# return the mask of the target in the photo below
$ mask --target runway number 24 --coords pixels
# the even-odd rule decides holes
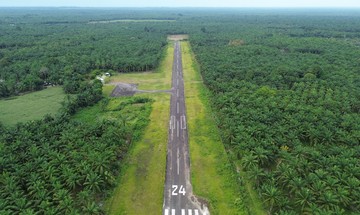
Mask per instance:
[[[172,185],[172,195],[176,196],[176,195],[180,194],[185,195],[186,193],[185,189],[182,184],[180,187],[177,185]]]

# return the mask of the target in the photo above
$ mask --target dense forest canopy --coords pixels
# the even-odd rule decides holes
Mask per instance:
[[[212,101],[220,120],[219,125],[226,145],[236,156],[235,160],[239,160],[271,214],[358,214],[360,210],[359,206],[360,192],[360,69],[360,28],[357,24],[360,20],[358,16],[313,15],[285,14],[279,15],[275,14],[247,16],[233,14],[207,18],[199,17],[203,22],[189,37],[206,84],[212,92]]]
[[[128,72],[154,69],[158,65],[168,34],[189,33],[189,39],[205,83],[210,90],[211,103],[219,120],[218,125],[231,156],[232,162],[241,164],[241,169],[252,183],[270,214],[360,214],[360,207],[360,46],[360,14],[358,10],[278,9],[78,9],[72,8],[44,9],[18,9],[2,8],[0,15],[0,97],[6,97],[28,91],[40,90],[46,82],[63,86],[66,92],[76,94],[65,101],[63,111],[70,115],[82,108],[99,102],[106,103],[99,93],[100,83],[89,83],[95,71]],[[144,124],[130,126],[125,123],[111,122],[99,122],[93,126],[73,121],[68,118],[47,118],[43,120],[17,126],[13,131],[0,125],[1,173],[1,193],[0,212],[16,214],[25,209],[30,213],[42,209],[41,214],[68,212],[85,214],[102,213],[99,203],[99,189],[111,187],[111,177],[117,174],[118,158],[125,154],[127,149],[126,143],[132,131],[140,131]],[[94,155],[102,151],[109,159],[106,167],[96,166],[91,159],[70,168],[66,168],[84,154]],[[35,172],[25,177],[23,171],[32,171],[33,166],[47,169],[45,175]],[[122,22],[94,23],[94,21],[131,20],[138,22]],[[148,101],[127,101],[126,105],[139,102],[145,104],[144,108],[148,111]],[[65,157],[72,157],[64,167],[58,163]],[[89,202],[83,201],[84,195],[92,195]],[[145,121],[147,112],[138,117]],[[101,128],[98,133],[91,133],[96,127]],[[93,148],[83,143],[87,139]],[[67,142],[71,136],[75,142]],[[238,187],[244,186],[241,179]],[[64,177],[65,172],[72,177]],[[105,141],[109,136],[112,141]]]

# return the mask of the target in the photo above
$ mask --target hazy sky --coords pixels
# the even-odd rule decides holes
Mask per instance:
[[[70,6],[93,7],[352,7],[360,7],[360,0],[0,0],[0,7],[3,6]]]

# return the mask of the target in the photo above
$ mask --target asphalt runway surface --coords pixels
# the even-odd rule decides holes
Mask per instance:
[[[181,51],[180,42],[175,42],[174,57],[172,72],[172,83],[171,98],[170,113],[169,132],[166,171],[166,177],[164,189],[163,215],[208,215],[210,214],[205,203],[204,203],[194,196],[192,192],[192,186],[190,180],[190,164],[187,126],[185,101],[184,92],[184,86]]]

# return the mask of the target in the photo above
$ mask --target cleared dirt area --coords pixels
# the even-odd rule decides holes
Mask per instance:
[[[110,96],[113,97],[129,96],[133,96],[136,93],[159,93],[164,92],[168,93],[172,91],[170,90],[141,90],[137,89],[138,85],[139,84],[135,84],[118,82],[119,83],[112,83],[112,85],[116,85]]]
[[[137,91],[137,84],[119,83],[117,83],[115,88],[114,89],[111,94],[111,97],[130,96],[133,96]]]
[[[186,40],[190,37],[186,34],[181,34],[177,35],[168,35],[167,39],[171,41],[179,41]]]

